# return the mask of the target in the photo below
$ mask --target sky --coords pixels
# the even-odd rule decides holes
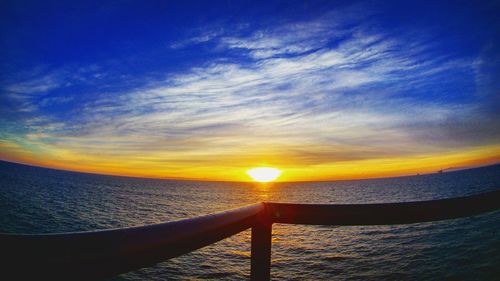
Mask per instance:
[[[479,166],[500,163],[500,1],[59,1],[0,1],[0,159],[46,167],[107,174],[150,177],[240,181],[250,180],[244,171],[252,167],[271,166],[282,170],[281,181],[333,180],[393,176],[434,172],[441,169]]]

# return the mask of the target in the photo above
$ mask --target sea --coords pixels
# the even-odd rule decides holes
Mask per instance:
[[[244,206],[258,202],[324,203],[328,204],[402,202],[459,197],[500,189],[500,165],[457,171],[405,177],[344,181],[279,183],[265,185],[253,183],[189,181],[137,178],[90,174],[41,168],[0,161],[0,233],[54,233],[98,230],[152,224],[183,219]],[[271,276],[273,280],[500,280],[500,210],[471,217],[443,221],[400,225],[376,226],[347,226],[273,225]],[[250,230],[239,234],[186,255],[160,263],[155,266],[117,276],[110,280],[248,280],[250,273]]]

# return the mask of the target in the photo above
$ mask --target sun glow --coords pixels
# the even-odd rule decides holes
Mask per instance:
[[[269,167],[256,167],[258,168],[253,168],[249,170],[246,172],[254,181],[261,182],[270,182],[275,180],[281,175],[282,171],[278,169]]]

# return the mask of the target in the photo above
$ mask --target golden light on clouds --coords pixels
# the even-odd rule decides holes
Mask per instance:
[[[201,27],[186,25],[184,35],[162,42],[161,61],[169,61],[174,64],[149,63],[137,69],[135,61],[157,61],[159,52],[144,52],[142,48],[157,50],[150,39],[143,42],[137,52],[127,50],[126,54],[112,52],[104,61],[101,52],[92,47],[62,61],[57,55],[55,61],[20,63],[11,55],[5,65],[16,65],[0,85],[0,160],[85,172],[130,176],[178,179],[226,181],[255,181],[246,171],[253,167],[278,167],[285,172],[273,180],[283,182],[355,179],[433,173],[438,171],[500,163],[500,147],[498,119],[498,86],[494,83],[498,70],[488,66],[497,58],[487,42],[479,42],[474,34],[463,35],[463,48],[458,45],[453,56],[449,56],[449,45],[456,46],[454,37],[437,36],[444,32],[424,29],[429,38],[409,36],[407,32],[396,33],[376,28],[355,16],[358,6],[326,11],[321,17],[289,19],[288,24],[250,24],[243,29]],[[496,34],[494,26],[486,24],[469,30],[481,30],[481,34]],[[26,46],[27,52],[54,47],[53,40],[46,39],[47,46]],[[459,17],[456,21],[468,26],[474,21]],[[123,49],[117,40],[110,48]],[[11,25],[11,34],[17,33],[16,25]],[[157,30],[163,34],[171,25]],[[98,48],[100,37],[93,41]],[[478,47],[471,52],[471,43]]]
[[[384,157],[369,159],[333,159],[319,163],[311,163],[302,157],[276,150],[268,150],[269,156],[266,160],[261,154],[253,154],[249,152],[237,156],[220,154],[216,158],[209,155],[185,155],[177,154],[145,152],[138,156],[133,153],[118,154],[112,147],[102,147],[92,154],[79,149],[62,148],[53,146],[33,146],[28,147],[5,141],[0,141],[0,158],[4,160],[53,168],[93,173],[156,178],[227,181],[255,181],[248,172],[249,167],[277,167],[287,173],[281,173],[274,181],[282,182],[339,180],[398,176],[405,175],[432,173],[442,169],[461,167],[472,167],[500,163],[500,145],[487,146],[459,151],[440,152],[429,154],[421,154]],[[271,162],[268,166],[261,164]]]
[[[256,167],[258,168],[253,168],[249,170],[246,172],[254,181],[261,182],[270,182],[275,180],[281,175],[282,171],[278,169],[270,167]]]

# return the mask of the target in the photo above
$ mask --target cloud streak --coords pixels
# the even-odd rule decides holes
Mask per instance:
[[[212,44],[218,57],[179,73],[170,73],[167,79],[151,79],[147,85],[118,92],[98,92],[69,106],[70,116],[63,118],[42,112],[39,108],[58,103],[71,103],[75,98],[67,96],[41,98],[32,94],[60,90],[65,84],[50,75],[14,84],[3,89],[10,101],[17,104],[17,111],[39,112],[35,120],[32,116],[23,121],[27,128],[22,138],[26,149],[41,150],[57,155],[64,151],[94,159],[109,157],[140,163],[152,163],[181,171],[189,165],[196,167],[244,166],[264,162],[310,167],[356,161],[418,156],[427,153],[446,153],[460,149],[499,144],[498,120],[481,110],[482,101],[446,102],[445,96],[456,89],[447,87],[446,78],[466,81],[463,95],[475,96],[475,92],[467,89],[485,80],[478,71],[481,61],[466,57],[452,57],[435,52],[433,43],[424,37],[396,36],[358,23],[355,13],[351,12],[342,18],[337,14],[327,14],[316,20],[283,25],[250,32],[243,30],[228,35],[222,29],[202,31],[199,35],[170,44],[170,48],[178,50],[199,44]],[[17,132],[4,129],[3,142],[15,143],[12,137]],[[432,96],[435,91],[441,91],[438,97]]]

